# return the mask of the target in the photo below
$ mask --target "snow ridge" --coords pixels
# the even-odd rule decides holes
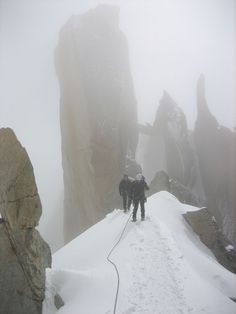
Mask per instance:
[[[128,220],[128,215],[119,210],[115,210],[104,219],[89,229],[53,255],[53,268],[47,272],[47,295],[44,305],[44,314],[57,313],[53,304],[53,296],[59,292],[66,305],[57,312],[61,314],[112,314],[114,310],[114,302],[117,289],[117,278],[112,265],[107,262],[107,257],[116,243],[118,243],[112,253],[112,260],[117,266],[120,278],[119,294],[116,310],[116,314],[197,314],[201,313],[210,314],[234,314],[236,310],[236,305],[229,297],[235,297],[236,285],[236,276],[221,266],[210,252],[200,241],[182,217],[183,212],[197,210],[197,208],[180,203],[175,197],[166,192],[160,192],[148,199],[146,207],[146,221],[134,223]]]

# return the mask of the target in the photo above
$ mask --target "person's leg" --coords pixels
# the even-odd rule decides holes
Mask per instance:
[[[129,211],[132,203],[132,200],[129,196],[128,199],[128,209]]]
[[[136,221],[136,217],[138,208],[139,201],[137,200],[134,201],[133,217],[133,221]]]
[[[144,220],[145,218],[145,211],[144,200],[140,200],[141,214],[141,219]]]
[[[123,200],[123,207],[125,213],[127,209],[127,194],[125,192],[122,194]]]

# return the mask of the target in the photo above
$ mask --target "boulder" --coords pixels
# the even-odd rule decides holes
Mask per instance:
[[[57,310],[58,310],[65,305],[65,304],[62,298],[59,294],[56,294],[54,297],[54,304]]]
[[[150,184],[150,190],[146,192],[147,196],[150,196],[161,191],[167,191],[173,194],[180,202],[189,204],[195,206],[199,206],[201,203],[201,201],[192,191],[176,180],[171,179],[165,171],[160,171],[158,172],[157,172]]]

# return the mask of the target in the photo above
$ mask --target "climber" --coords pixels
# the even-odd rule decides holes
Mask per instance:
[[[131,209],[130,208],[132,201],[130,191],[131,193],[131,188],[132,182],[129,178],[127,174],[124,174],[124,176],[119,185],[119,192],[123,199],[123,206],[124,212],[128,212],[126,211]]]
[[[134,206],[133,213],[133,219],[134,223],[136,220],[136,216],[139,204],[140,204],[141,210],[141,220],[144,220],[145,218],[145,208],[144,204],[146,201],[145,190],[149,190],[149,188],[145,180],[145,177],[141,174],[137,174],[136,179],[132,184],[131,191],[131,197],[133,201]]]

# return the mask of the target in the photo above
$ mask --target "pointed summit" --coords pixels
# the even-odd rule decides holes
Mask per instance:
[[[185,116],[182,110],[177,104],[175,101],[165,89],[163,93],[162,97],[159,102],[159,104],[160,104],[156,113],[156,117],[153,126],[159,130],[163,130],[167,128],[168,127],[168,123],[174,123],[172,122],[179,124],[179,123],[181,119],[181,124],[183,123],[185,128],[187,128],[187,124]]]
[[[163,95],[160,101],[160,105],[163,106],[161,105],[167,106],[171,108],[175,107],[176,106],[177,106],[176,102],[173,99],[165,89],[163,92]]]
[[[203,74],[201,74],[197,82],[197,116],[196,126],[199,122],[199,118],[206,122],[208,125],[208,123],[212,123],[214,127],[218,127],[218,123],[216,119],[212,114],[209,108],[206,100],[205,91],[205,78]]]
[[[205,94],[205,79],[204,74],[201,74],[198,80],[197,85],[197,104],[198,114],[200,114],[207,111],[209,112],[209,110],[206,99]]]

